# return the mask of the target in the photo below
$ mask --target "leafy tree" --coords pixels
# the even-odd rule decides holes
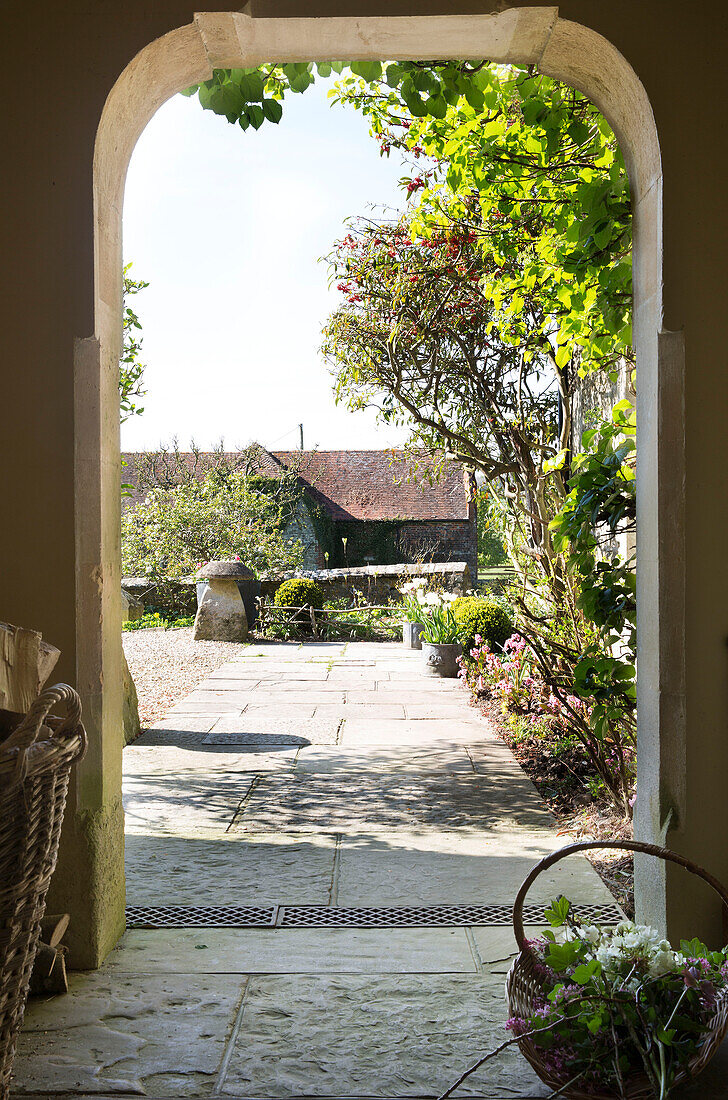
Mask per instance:
[[[140,358],[142,342],[141,327],[137,314],[130,304],[130,298],[148,287],[148,282],[135,280],[129,273],[133,264],[129,263],[123,269],[123,334],[119,373],[120,415],[122,424],[132,416],[143,414],[144,408],[136,403],[147,394],[143,384],[143,376],[145,367]]]
[[[159,483],[148,488],[145,500],[127,512],[122,519],[122,563],[124,572],[164,580],[190,575],[209,560],[239,557],[255,571],[268,570],[276,571],[301,568],[302,548],[300,542],[286,538],[284,532],[287,497],[284,488],[279,494],[260,484],[243,469],[221,464],[200,476],[192,471],[178,481],[160,479]]]
[[[388,66],[381,81],[364,81],[347,74],[338,85],[337,98],[365,113],[385,155],[399,148],[423,166],[404,182],[417,208],[411,230],[424,238],[453,221],[474,219],[485,270],[485,286],[503,337],[522,347],[527,337],[532,351],[552,356],[559,370],[613,369],[620,357],[631,356],[631,215],[629,185],[623,159],[612,130],[594,105],[574,89],[532,71],[489,64],[450,66],[415,63],[403,78],[401,65]],[[527,301],[535,294],[540,306],[537,331]]]
[[[541,335],[561,369],[573,362],[580,368],[613,367],[620,356],[631,356],[631,220],[629,186],[623,159],[612,130],[597,108],[576,90],[534,71],[481,62],[368,62],[266,65],[252,69],[216,70],[210,80],[187,90],[190,95],[197,92],[202,106],[245,128],[280,119],[285,95],[304,92],[320,76],[343,74],[333,98],[353,105],[367,117],[385,155],[395,147],[422,159],[425,168],[403,181],[410,195],[418,197],[423,236],[433,229],[433,208],[439,208],[443,224],[469,215],[477,205],[478,219],[489,231],[480,241],[498,265],[497,279],[490,280],[493,305],[512,327],[514,342],[523,343],[521,320],[524,298],[536,288],[542,305]]]
[[[553,547],[549,523],[567,491],[561,470],[570,435],[573,375],[570,381],[548,355],[528,355],[534,330],[540,330],[540,305],[534,292],[523,304],[533,323],[523,322],[524,343],[517,345],[503,335],[488,294],[477,230],[472,221],[453,223],[423,239],[414,235],[407,215],[392,224],[358,219],[330,257],[333,274],[345,302],[331,317],[324,331],[323,350],[334,371],[336,396],[354,409],[374,405],[383,420],[409,425],[413,446],[431,453],[442,449],[483,474],[487,483],[499,485],[509,500],[512,520],[518,527],[519,541],[560,597],[565,582],[563,565]]]

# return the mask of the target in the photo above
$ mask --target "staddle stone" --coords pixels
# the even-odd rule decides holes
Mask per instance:
[[[212,561],[197,572],[197,578],[208,580],[208,584],[199,603],[192,636],[196,640],[207,640],[241,642],[248,638],[248,621],[244,604],[237,583],[238,579],[253,577],[252,571],[241,562],[233,561]]]

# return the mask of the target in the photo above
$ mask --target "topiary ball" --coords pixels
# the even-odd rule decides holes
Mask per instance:
[[[321,608],[323,603],[323,594],[319,586],[313,580],[306,578],[291,578],[280,585],[275,594],[275,605],[285,607],[297,607],[312,606],[316,609]]]
[[[452,610],[456,620],[462,631],[461,638],[462,643],[466,648],[473,645],[476,633],[489,643],[491,649],[501,648],[514,631],[514,624],[507,610],[496,600],[474,597],[460,597],[453,602]]]

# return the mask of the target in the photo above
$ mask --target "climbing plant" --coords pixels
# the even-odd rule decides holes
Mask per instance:
[[[143,382],[145,366],[140,358],[142,345],[141,324],[135,310],[129,300],[149,286],[148,282],[134,279],[130,273],[132,264],[128,263],[123,270],[123,301],[122,350],[119,367],[120,418],[122,423],[135,415],[141,415],[145,409],[137,403],[147,394]]]

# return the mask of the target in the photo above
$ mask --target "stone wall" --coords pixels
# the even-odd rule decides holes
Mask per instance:
[[[323,590],[325,600],[363,597],[369,605],[383,605],[398,599],[401,586],[414,578],[423,578],[431,588],[460,595],[473,587],[472,575],[468,563],[462,562],[430,563],[415,565],[403,563],[381,566],[369,566],[346,569],[317,570],[300,574],[315,580]],[[295,574],[288,573],[273,577],[261,579],[261,595],[272,599],[280,583]]]
[[[474,577],[477,572],[477,530],[474,502],[471,507],[471,519],[457,521],[443,520],[414,521],[410,520],[356,521],[337,521],[334,525],[334,544],[331,565],[337,568],[351,568],[370,565],[375,566],[409,564],[421,562],[467,562]],[[346,558],[344,558],[343,537],[347,539]]]

